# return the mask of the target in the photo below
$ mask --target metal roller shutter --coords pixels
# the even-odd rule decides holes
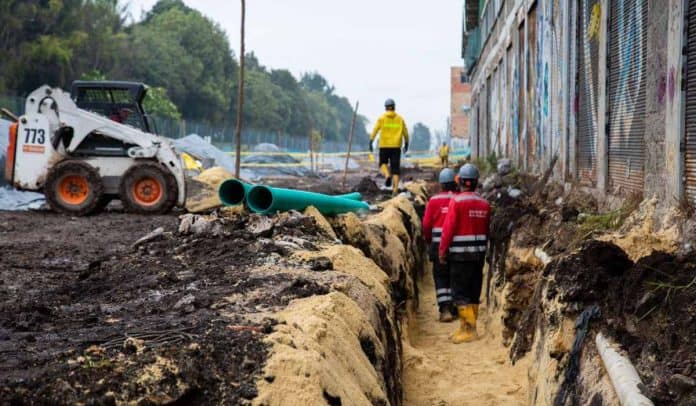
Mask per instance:
[[[686,94],[685,121],[686,139],[685,170],[686,186],[685,190],[687,195],[692,202],[696,202],[696,0],[689,0],[688,5],[687,25],[688,23],[687,40],[686,71]]]
[[[620,192],[639,192],[643,190],[644,158],[645,145],[644,140],[646,100],[646,80],[647,16],[648,7],[647,0],[611,1],[609,32],[609,43],[607,64],[608,68],[608,144],[609,166],[609,190]]]
[[[536,99],[537,73],[537,48],[538,46],[536,33],[537,29],[537,3],[534,4],[528,15],[527,81],[527,129],[528,139],[527,137],[528,170],[533,170],[538,169],[537,154],[538,147],[537,132],[537,127],[538,115]]]
[[[525,43],[525,26],[524,22],[519,26],[518,41],[518,47],[516,91],[518,96],[517,117],[517,125],[518,143],[517,150],[519,167],[527,169],[526,146],[526,131],[523,129],[526,124],[526,110],[524,85],[525,85],[525,59],[524,55]]]
[[[599,9],[599,0],[581,0],[578,6],[577,38],[577,119],[576,123],[577,129],[577,161],[579,181],[583,184],[594,186],[597,180],[597,124],[599,37],[598,20],[601,16],[601,9]]]

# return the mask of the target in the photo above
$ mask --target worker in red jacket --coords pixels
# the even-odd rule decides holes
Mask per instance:
[[[473,164],[466,164],[460,168],[459,175],[461,193],[451,199],[443,228],[439,250],[439,260],[441,264],[449,263],[453,302],[456,306],[460,320],[460,328],[452,335],[452,339],[455,344],[476,340],[476,324],[478,313],[479,300],[482,284],[482,272],[486,254],[490,216],[491,212],[489,202],[475,192],[480,172]]]
[[[430,198],[426,206],[423,222],[423,232],[424,238],[429,247],[429,255],[433,265],[433,274],[436,291],[436,297],[439,310],[439,322],[449,322],[453,321],[456,314],[456,309],[452,305],[452,295],[450,287],[450,281],[449,268],[447,263],[441,264],[438,258],[438,254],[443,224],[448,211],[449,204],[451,200],[456,194],[455,172],[449,168],[444,168],[439,175],[439,180],[441,191]]]

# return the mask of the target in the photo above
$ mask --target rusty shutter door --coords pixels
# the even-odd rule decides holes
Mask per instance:
[[[645,145],[644,138],[645,126],[646,94],[647,10],[647,0],[611,1],[609,32],[609,43],[607,63],[608,73],[608,131],[609,187],[611,191],[624,193],[639,192],[643,190],[644,156]]]
[[[582,0],[578,6],[577,39],[577,98],[576,102],[577,152],[578,180],[584,185],[595,186],[597,179],[597,112],[598,96],[599,23],[598,19],[602,17],[598,0]]]
[[[525,63],[525,24],[524,20],[519,27],[518,40],[518,52],[516,76],[516,90],[518,103],[517,108],[517,124],[516,129],[518,137],[517,139],[518,143],[517,147],[518,161],[518,167],[527,169],[526,139],[527,135],[525,130],[526,120],[526,110],[525,97],[526,93],[524,88],[525,84],[525,74],[526,70]]]
[[[538,46],[537,39],[537,3],[535,2],[528,15],[528,29],[527,68],[527,98],[526,102],[527,114],[527,138],[528,170],[532,171],[539,169],[538,154],[537,125],[539,121],[539,112],[537,108],[537,97],[536,93],[537,79]]]
[[[687,22],[688,26],[687,37],[686,74],[686,94],[685,121],[686,141],[685,168],[686,186],[685,190],[688,197],[692,202],[696,202],[696,0],[689,0]]]

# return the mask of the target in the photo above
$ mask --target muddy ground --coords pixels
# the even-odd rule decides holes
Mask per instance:
[[[70,404],[74,403],[111,404],[121,401],[135,401],[141,404],[243,404],[257,395],[256,385],[268,354],[263,338],[272,331],[275,322],[267,316],[284,308],[292,299],[328,293],[336,279],[329,260],[304,263],[286,258],[288,247],[315,250],[318,243],[328,241],[313,219],[299,214],[276,216],[271,227],[259,216],[233,216],[223,221],[224,227],[213,235],[186,235],[178,232],[180,212],[164,216],[144,216],[122,213],[116,204],[105,213],[85,218],[68,217],[48,212],[0,212],[0,404]],[[384,200],[388,196],[358,174],[350,175],[347,190],[361,190],[370,201]],[[338,177],[332,177],[312,189],[323,192],[337,192]],[[285,179],[273,182],[281,186],[303,187],[302,180]],[[157,228],[163,228],[156,238],[141,244],[135,242]]]

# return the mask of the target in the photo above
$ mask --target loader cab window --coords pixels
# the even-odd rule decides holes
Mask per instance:
[[[146,132],[152,132],[149,123],[141,106],[141,102],[146,92],[146,87],[142,84],[123,82],[74,82],[72,88],[71,95],[78,107],[101,115],[119,123],[128,125]]]

